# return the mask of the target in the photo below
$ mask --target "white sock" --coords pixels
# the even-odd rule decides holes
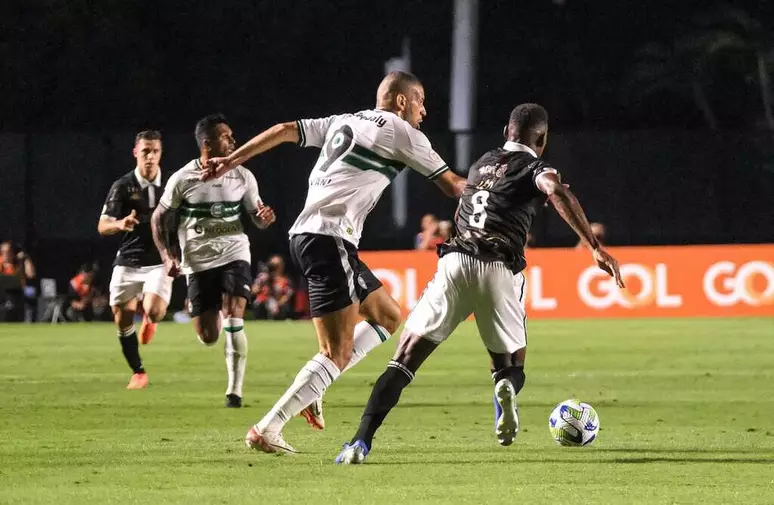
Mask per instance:
[[[228,384],[225,395],[234,394],[241,397],[246,368],[246,364],[248,349],[248,344],[246,334],[244,330],[244,319],[231,317],[224,320],[225,338],[225,358],[228,375]]]
[[[340,371],[333,361],[321,354],[317,354],[300,370],[293,383],[273,407],[255,426],[258,431],[268,430],[276,432],[280,431],[286,423],[314,401],[322,397],[325,391],[340,375]]]
[[[346,372],[353,367],[359,362],[373,349],[391,337],[390,333],[383,327],[375,323],[365,320],[358,323],[354,329],[354,344],[352,356],[350,361],[342,372]]]

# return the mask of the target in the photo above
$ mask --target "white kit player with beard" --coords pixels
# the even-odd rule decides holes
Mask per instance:
[[[189,309],[197,335],[203,344],[212,345],[218,340],[221,329],[221,313],[226,335],[225,349],[228,384],[226,392],[226,407],[238,408],[242,406],[242,393],[248,346],[244,326],[244,313],[247,301],[251,297],[250,288],[252,278],[250,245],[240,220],[241,212],[246,212],[258,228],[265,228],[275,221],[273,210],[262,203],[254,174],[243,167],[238,167],[230,173],[209,181],[200,181],[199,174],[200,168],[211,156],[224,156],[234,151],[235,143],[231,129],[222,115],[214,114],[204,118],[197,123],[195,135],[200,148],[200,158],[193,160],[170,177],[163,197],[153,216],[152,223],[154,239],[169,274],[176,275],[181,271],[187,277]],[[174,214],[179,216],[178,236],[182,254],[179,259],[165,240],[171,227]]]
[[[366,265],[358,258],[357,249],[366,217],[377,203],[383,191],[404,168],[409,167],[433,181],[449,196],[458,198],[465,181],[453,174],[418,128],[425,115],[423,86],[415,76],[402,72],[393,72],[382,81],[377,92],[376,108],[355,113],[279,124],[260,134],[229,156],[210,160],[204,178],[222,174],[241,163],[284,142],[295,142],[301,146],[321,147],[321,153],[309,177],[309,190],[304,208],[290,231],[290,249],[293,261],[307,281],[311,312],[319,343],[319,352],[301,369],[292,385],[262,420],[249,430],[246,439],[247,445],[265,452],[296,452],[283,438],[281,431],[288,420],[300,413],[317,429],[324,428],[320,400],[324,392],[339,375],[356,364],[372,349],[387,339],[400,325],[400,309]]]

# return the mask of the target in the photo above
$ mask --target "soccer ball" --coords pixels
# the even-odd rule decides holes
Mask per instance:
[[[598,415],[593,407],[576,399],[569,399],[558,404],[552,412],[549,418],[549,429],[552,436],[559,445],[566,446],[583,446],[591,444],[596,438],[600,425]]]

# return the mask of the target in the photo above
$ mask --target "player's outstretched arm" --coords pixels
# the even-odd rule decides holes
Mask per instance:
[[[567,185],[562,184],[556,173],[544,172],[537,177],[535,183],[539,190],[546,194],[549,200],[559,214],[591,250],[598,266],[614,277],[619,287],[625,287],[619,270],[618,261],[603,249],[593,233],[587,218],[578,200]]]
[[[461,197],[466,185],[466,179],[455,174],[450,170],[449,169],[433,181],[447,196],[457,199]]]
[[[298,143],[299,138],[298,121],[277,124],[254,137],[227,157],[217,157],[209,159],[202,169],[202,176],[204,180],[220,176],[237,166],[242,164],[253,157],[269,150],[282,143],[289,142]]]
[[[174,212],[163,205],[158,205],[151,217],[151,227],[153,240],[160,254],[161,258],[164,263],[167,275],[174,278],[181,274],[179,260],[173,253],[169,242],[170,232],[174,223]]]

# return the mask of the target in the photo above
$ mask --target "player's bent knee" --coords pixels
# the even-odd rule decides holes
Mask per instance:
[[[151,309],[147,314],[150,321],[154,323],[159,322],[163,320],[166,314],[166,309]]]
[[[197,334],[199,341],[203,344],[207,346],[211,346],[215,344],[218,340],[219,336],[218,332],[209,331],[205,330]]]
[[[382,320],[378,323],[387,330],[390,334],[394,334],[398,329],[402,321],[400,308],[396,303],[384,311],[381,318]]]

